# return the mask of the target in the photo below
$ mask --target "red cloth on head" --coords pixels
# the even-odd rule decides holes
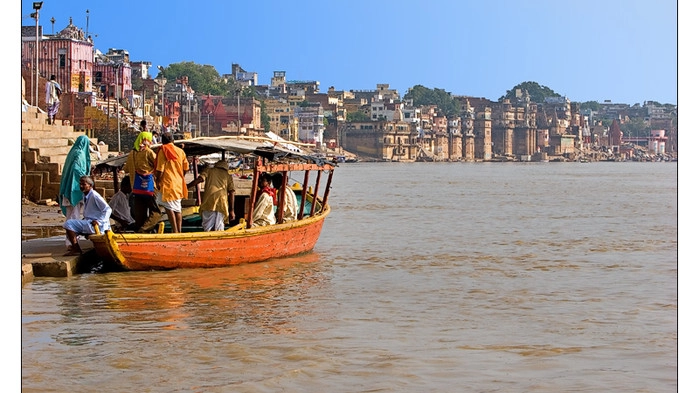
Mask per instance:
[[[274,206],[275,205],[277,205],[276,190],[275,188],[271,187],[264,187],[261,191],[263,192],[261,193],[266,193],[272,197]]]

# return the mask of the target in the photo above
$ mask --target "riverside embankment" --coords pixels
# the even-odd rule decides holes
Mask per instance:
[[[29,281],[36,277],[66,277],[89,269],[89,265],[94,258],[91,241],[83,239],[79,241],[85,253],[79,256],[62,256],[65,252],[65,233],[62,227],[65,218],[62,214],[59,206],[39,205],[23,199],[21,206],[21,263],[22,283]]]

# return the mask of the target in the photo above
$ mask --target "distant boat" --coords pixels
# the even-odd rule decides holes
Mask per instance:
[[[233,137],[199,138],[178,141],[188,156],[196,156],[219,152],[234,152],[255,157],[255,162],[250,179],[251,185],[249,197],[245,198],[245,217],[238,224],[221,231],[204,232],[201,228],[197,205],[183,210],[183,233],[169,233],[164,221],[159,222],[154,233],[115,233],[110,230],[89,236],[98,255],[107,263],[124,270],[158,270],[184,268],[204,268],[223,267],[263,261],[272,258],[286,257],[311,251],[319,238],[324,221],[331,211],[328,199],[335,165],[320,157],[296,153],[276,146],[269,147],[263,143],[237,139]],[[250,225],[257,193],[257,180],[262,172],[280,172],[286,180],[293,171],[303,175],[303,185],[297,184],[292,188],[301,204],[296,221],[266,226],[254,227]],[[282,199],[287,184],[283,184],[277,195]],[[117,167],[119,163],[112,159],[107,163],[97,163]],[[320,192],[321,177],[325,177],[324,192]],[[282,209],[278,209],[276,221],[281,222]],[[312,176],[316,176],[315,181],[311,186]]]

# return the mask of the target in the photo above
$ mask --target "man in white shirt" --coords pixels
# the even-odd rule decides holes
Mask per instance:
[[[55,75],[51,75],[50,80],[46,84],[46,100],[48,116],[48,124],[55,124],[55,117],[58,111],[60,103],[60,99],[59,98],[62,91],[60,85],[56,80]]]
[[[112,229],[109,220],[111,215],[112,209],[100,194],[93,189],[94,185],[94,180],[89,176],[82,176],[79,183],[80,188],[84,195],[84,202],[83,219],[70,219],[65,222],[63,226],[66,231],[66,235],[71,244],[71,248],[64,255],[66,256],[83,254],[78,241],[78,236],[81,235],[87,236],[95,233],[94,226],[97,225],[101,232]]]

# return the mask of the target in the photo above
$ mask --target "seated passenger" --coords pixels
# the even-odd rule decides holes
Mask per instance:
[[[272,225],[276,223],[274,208],[276,204],[276,191],[272,186],[271,188],[272,176],[268,173],[263,173],[260,177],[260,189],[254,209],[252,217],[251,227]]]
[[[82,176],[79,182],[79,186],[84,196],[83,200],[84,204],[83,219],[69,219],[62,225],[66,230],[66,235],[71,244],[71,248],[63,255],[78,255],[82,253],[78,240],[79,235],[87,236],[95,233],[93,226],[97,225],[102,233],[103,232],[110,229],[110,218],[112,210],[109,205],[100,194],[93,189],[94,185],[94,180],[89,176]]]
[[[287,184],[284,188],[284,196],[283,221],[284,223],[293,221],[297,220],[298,206],[296,196],[291,187]],[[273,185],[278,191],[282,189],[283,177],[282,173],[275,173],[272,179]]]
[[[111,197],[109,204],[112,210],[111,219],[118,223],[122,230],[134,231],[138,228],[135,227],[135,220],[132,216],[131,211],[131,206],[129,199],[132,191],[130,178],[129,175],[125,175],[122,180],[120,190]]]

